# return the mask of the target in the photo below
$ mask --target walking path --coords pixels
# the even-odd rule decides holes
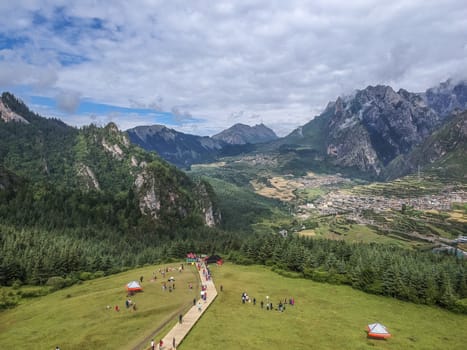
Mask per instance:
[[[163,339],[163,345],[162,350],[167,350],[174,349],[172,345],[174,337],[176,342],[176,348],[180,344],[191,329],[213,301],[214,301],[217,296],[217,291],[211,278],[207,282],[202,270],[206,268],[203,263],[199,271],[201,282],[201,284],[207,286],[207,294],[206,301],[199,299],[197,300],[196,305],[192,306],[183,317],[182,323],[177,323]],[[160,339],[154,339],[157,345]],[[201,305],[201,311],[197,308]]]

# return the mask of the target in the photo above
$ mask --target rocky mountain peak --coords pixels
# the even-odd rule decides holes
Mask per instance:
[[[428,105],[435,111],[442,116],[446,116],[455,110],[463,110],[467,109],[467,81],[463,80],[464,81],[454,82],[451,78],[438,86],[427,90],[424,94],[420,94],[427,102]]]
[[[274,140],[278,138],[274,131],[263,124],[259,124],[252,127],[241,123],[237,123],[231,127],[211,137],[214,139],[222,141],[226,143],[234,145],[251,144],[262,143]]]
[[[12,111],[8,106],[4,104],[2,100],[0,100],[0,117],[3,121],[8,122],[19,122],[27,124],[30,122],[26,120],[26,119]]]

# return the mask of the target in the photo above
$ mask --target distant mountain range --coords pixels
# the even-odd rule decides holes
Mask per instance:
[[[359,176],[384,178],[388,176],[392,177],[413,171],[413,166],[396,167],[390,163],[396,160],[410,162],[410,158],[405,157],[442,127],[454,127],[459,124],[445,124],[460,112],[467,109],[467,85],[465,81],[455,82],[449,80],[436,87],[428,89],[425,93],[413,93],[403,89],[396,92],[389,86],[377,85],[358,90],[351,96],[337,98],[335,102],[330,102],[322,113],[306,124],[298,128],[285,137],[279,139],[273,131],[262,124],[251,127],[240,123],[211,137],[202,137],[180,133],[162,126],[147,126],[134,128],[127,131],[131,141],[146,149],[155,151],[168,161],[180,167],[188,167],[192,164],[216,161],[219,157],[249,153],[263,153],[276,154],[281,169],[286,172],[297,172],[309,170],[337,171]],[[422,157],[417,165],[424,168],[425,164]],[[452,133],[461,138],[465,136],[461,133]]]
[[[175,165],[182,168],[189,168],[190,164],[212,162],[222,156],[236,154],[245,150],[250,150],[249,145],[270,141],[278,138],[274,131],[262,124],[251,127],[243,124],[235,124],[235,125],[212,137],[205,137],[182,133],[166,127],[162,125],[140,126],[127,130],[127,133],[132,143],[136,144],[148,151],[156,151],[161,157]]]
[[[449,81],[422,93],[412,93],[402,89],[396,92],[390,86],[370,86],[352,95],[329,103],[324,112],[303,126],[295,130],[291,134],[260,149],[261,152],[278,152],[282,160],[282,167],[289,170],[298,167],[305,168],[314,166],[322,169],[331,168],[335,170],[371,177],[385,176],[384,169],[397,157],[407,155],[461,111],[467,109],[467,82],[453,83]],[[446,128],[455,127],[456,124],[447,124]],[[465,136],[461,133],[453,133],[461,138]],[[455,142],[463,142],[466,140],[459,140]],[[418,164],[422,167],[426,164]]]

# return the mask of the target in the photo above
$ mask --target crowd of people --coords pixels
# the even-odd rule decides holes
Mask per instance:
[[[274,308],[274,303],[270,300],[269,296],[266,296],[266,303],[262,300],[260,301],[260,305],[261,309],[265,309],[269,311],[272,310],[276,310],[280,312],[281,312],[285,311],[286,307],[286,305],[294,306],[296,300],[292,297],[288,298],[284,298],[283,302],[280,298],[278,303],[275,305],[278,307]],[[257,301],[255,297],[251,298],[250,297],[247,293],[248,292],[242,292],[241,298],[242,304],[251,303],[255,306]]]

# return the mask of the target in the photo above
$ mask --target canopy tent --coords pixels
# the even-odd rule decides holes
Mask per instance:
[[[205,258],[204,257],[204,262],[207,264],[217,263],[218,264],[222,264],[223,262],[222,258],[218,255],[212,255]]]
[[[126,285],[127,291],[132,292],[142,291],[142,288],[139,282],[135,281],[131,281],[133,282],[130,282]]]
[[[196,254],[189,252],[186,256],[186,262],[189,263],[193,263],[197,261],[197,257]]]
[[[387,330],[385,326],[379,323],[372,323],[374,324],[369,324],[367,327],[368,332],[368,336],[373,338],[384,339],[391,337],[391,335]]]

